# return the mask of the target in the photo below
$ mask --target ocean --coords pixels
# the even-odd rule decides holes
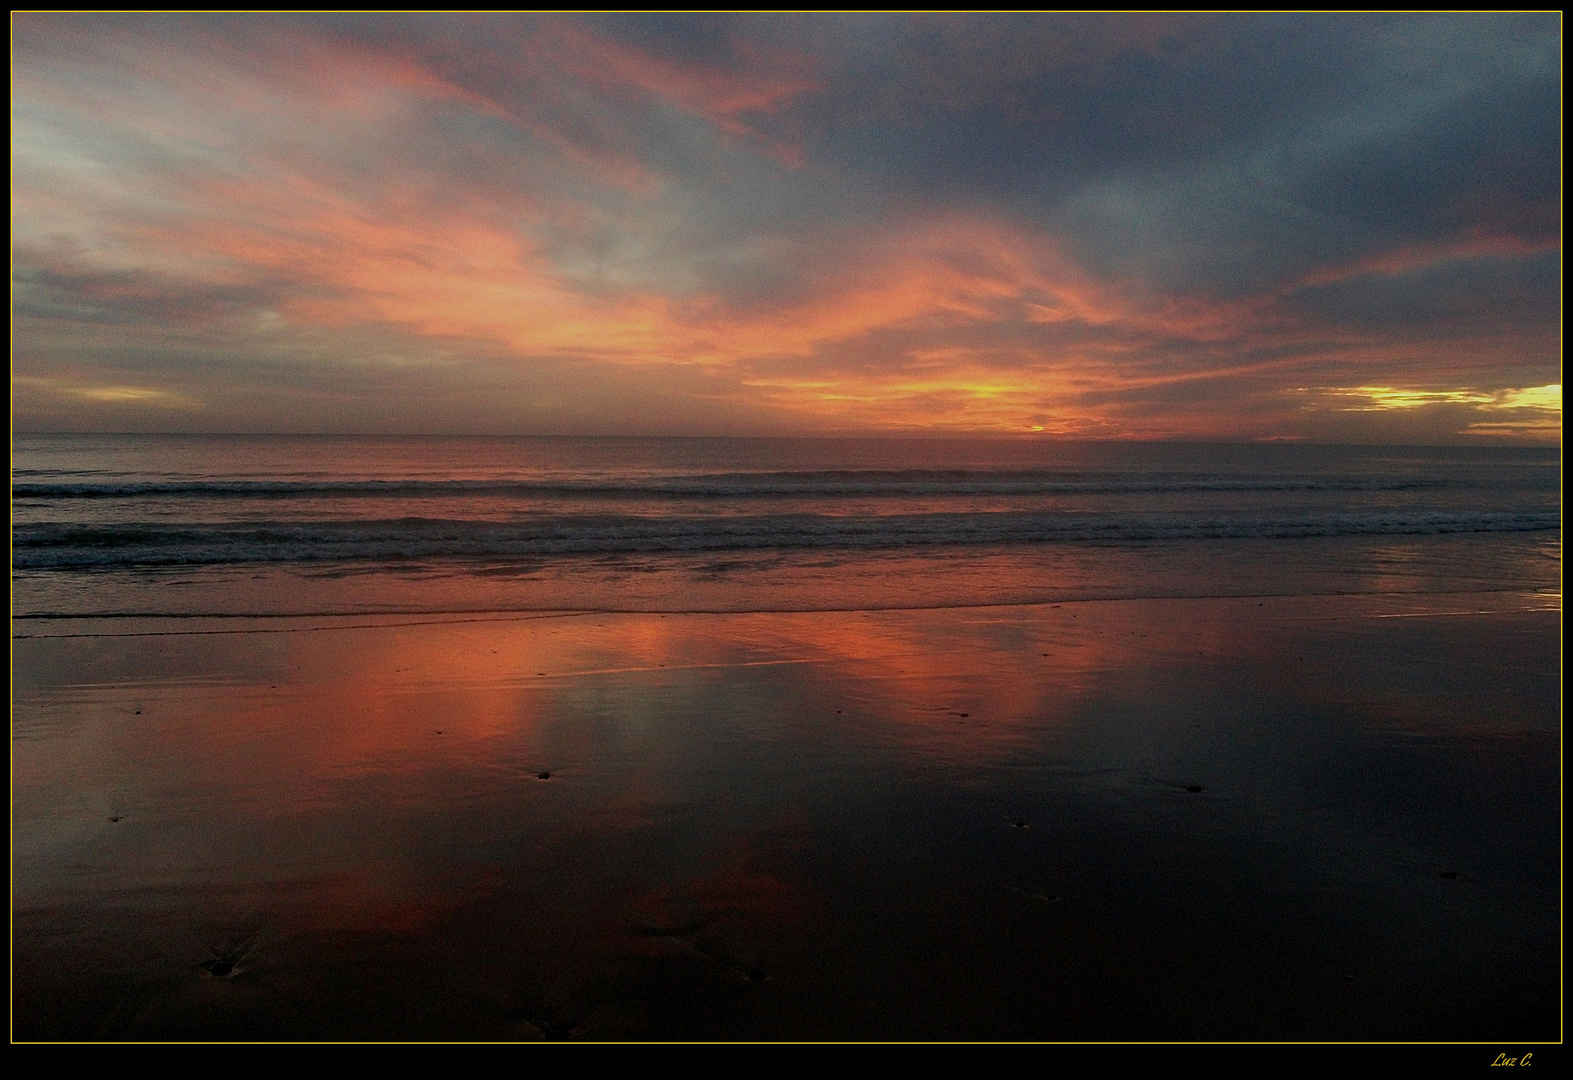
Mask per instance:
[[[1137,596],[1557,587],[1560,570],[1560,452],[1523,447],[1422,448],[899,440],[22,436],[13,445],[13,615],[246,614],[488,610],[791,610],[855,607],[917,607]]]

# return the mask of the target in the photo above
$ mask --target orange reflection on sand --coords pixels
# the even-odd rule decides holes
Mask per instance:
[[[1250,600],[1093,602],[973,609],[676,615],[590,615],[335,629],[304,619],[298,633],[118,639],[129,672],[153,649],[166,649],[156,676],[56,688],[40,700],[68,723],[47,740],[20,743],[15,796],[23,823],[18,843],[28,860],[56,868],[29,881],[29,903],[73,886],[76,863],[43,859],[39,852],[71,851],[102,880],[123,888],[223,875],[310,883],[311,922],[354,928],[422,926],[443,918],[458,898],[484,896],[492,856],[469,841],[575,843],[580,834],[617,838],[663,828],[694,804],[725,806],[733,788],[767,776],[778,793],[766,806],[789,839],[807,789],[831,775],[936,767],[960,775],[1007,760],[1039,760],[1098,732],[1130,706],[1147,709],[1148,686],[1186,685],[1188,707],[1205,706],[1207,672],[1286,671],[1309,701],[1321,669],[1281,664]],[[655,936],[718,912],[780,913],[807,901],[741,849],[721,870],[629,900]],[[456,860],[433,886],[416,850],[431,846]],[[135,859],[104,843],[124,834]],[[1305,609],[1325,618],[1325,599]],[[75,802],[57,806],[61,784]]]
[[[1120,671],[1163,657],[1218,653],[1235,646],[1228,626],[1195,620],[1183,630],[1156,617],[1150,605],[1106,603],[973,611],[571,617],[538,621],[345,634],[333,647],[312,641],[309,657],[300,655],[301,675],[337,721],[311,752],[312,760],[329,771],[366,763],[417,768],[458,744],[492,742],[556,723],[589,686],[609,680],[707,689],[765,679],[818,717],[836,699],[854,701],[862,719],[893,725],[891,731],[945,732],[948,752],[978,751],[1047,723],[1062,723],[1089,698],[1107,690]]]
[[[1129,670],[1183,656],[1213,655],[1234,647],[1227,623],[1193,622],[1183,630],[1155,616],[1151,605],[1116,602],[957,611],[877,613],[849,616],[828,633],[816,632],[810,641],[827,663],[803,671],[801,678],[819,684],[814,696],[850,698],[861,718],[879,723],[893,740],[920,754],[960,764],[989,757],[1004,747],[1071,724],[1092,699],[1121,689],[1121,681]]]
[[[1227,627],[1193,620],[1183,631],[1154,618],[1149,605],[1107,603],[965,611],[575,617],[291,634],[281,657],[249,679],[241,673],[220,683],[178,679],[136,687],[136,704],[160,724],[152,730],[168,751],[149,759],[164,776],[140,779],[181,785],[231,777],[241,798],[333,800],[339,785],[357,775],[420,777],[486,762],[528,772],[552,758],[546,746],[575,725],[584,707],[626,709],[659,725],[667,714],[807,724],[836,738],[838,723],[876,730],[919,751],[965,760],[1048,725],[1061,725],[1129,668],[1163,656],[1192,657],[1231,648]],[[578,752],[598,753],[577,734]]]

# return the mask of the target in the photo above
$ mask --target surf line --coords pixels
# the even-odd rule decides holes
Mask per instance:
[[[1459,595],[1458,590],[1342,590],[1312,593],[1247,593],[1139,594],[904,605],[870,605],[839,607],[730,609],[672,608],[614,608],[544,611],[497,612],[490,618],[434,618],[412,621],[344,624],[302,627],[254,627],[229,629],[62,633],[58,634],[12,634],[12,640],[30,640],[297,633],[339,630],[513,622],[569,618],[635,616],[723,616],[930,612],[1160,601],[1299,600],[1338,598]],[[242,619],[246,620],[375,617],[377,613],[154,613],[94,613],[78,614],[43,612],[12,615],[12,621],[99,621],[139,619],[198,620]],[[1296,621],[1339,621],[1351,618],[1424,617],[1439,614],[1487,614],[1496,612],[1479,609],[1467,611],[1398,613],[1369,616],[1302,616]],[[1468,596],[1525,593],[1521,588],[1467,589]],[[433,615],[459,615],[488,609],[427,613]],[[1502,612],[1560,610],[1556,608],[1513,608]]]

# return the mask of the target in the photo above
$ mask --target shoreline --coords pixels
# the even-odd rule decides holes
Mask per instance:
[[[591,608],[479,607],[394,610],[195,612],[140,611],[96,612],[27,612],[11,614],[12,622],[178,621],[209,620],[393,619],[426,616],[432,621],[400,623],[366,623],[365,628],[389,625],[438,625],[468,621],[510,621],[616,615],[717,615],[840,614],[863,612],[954,611],[1011,608],[1058,607],[1063,605],[1150,601],[1271,600],[1425,597],[1434,596],[1498,596],[1511,595],[1559,600],[1562,594],[1547,587],[1502,586],[1495,588],[1431,588],[1388,590],[1355,589],[1332,591],[1222,592],[1189,593],[1159,592],[1089,596],[1080,594],[1025,600],[1014,600],[796,607],[605,607]],[[13,640],[60,635],[12,634]],[[463,620],[458,616],[493,616],[497,618]],[[222,632],[283,632],[265,630],[237,631]]]

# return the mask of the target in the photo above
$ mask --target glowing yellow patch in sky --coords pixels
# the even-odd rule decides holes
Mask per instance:
[[[1324,392],[1341,397],[1358,399],[1361,403],[1348,405],[1345,411],[1379,411],[1414,408],[1439,404],[1458,404],[1497,409],[1529,408],[1561,412],[1561,384],[1551,384],[1547,386],[1486,392],[1470,388],[1439,390],[1422,390],[1377,386],[1366,386],[1347,388],[1329,388]]]
[[[1502,408],[1534,408],[1561,412],[1561,384],[1551,384],[1545,386],[1503,391],[1498,395],[1495,405]]]
[[[184,409],[200,407],[200,402],[184,394],[159,388],[119,385],[96,386],[75,384],[57,379],[22,376],[12,376],[12,386],[35,387],[70,397],[112,404],[127,404]]]
[[[1553,420],[1541,419],[1526,421],[1482,422],[1472,423],[1464,430],[1463,434],[1505,437],[1555,438],[1561,435],[1561,419]]]
[[[167,391],[151,388],[127,386],[82,387],[73,391],[77,396],[97,401],[147,403],[158,402],[167,403],[180,397]]]
[[[1350,407],[1357,411],[1369,411],[1412,408],[1435,404],[1488,404],[1494,400],[1492,395],[1468,390],[1442,390],[1438,391],[1412,390],[1375,386],[1354,387],[1332,391],[1341,396],[1364,399],[1364,403]]]

